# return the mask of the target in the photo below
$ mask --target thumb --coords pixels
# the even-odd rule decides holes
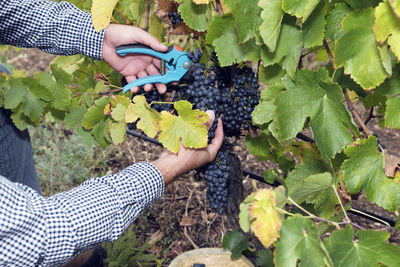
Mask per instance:
[[[210,129],[213,124],[213,123],[215,119],[215,113],[211,110],[207,110],[206,112],[209,117],[209,118],[205,125],[206,125],[208,131]]]

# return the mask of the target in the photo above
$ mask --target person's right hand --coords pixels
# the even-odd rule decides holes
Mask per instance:
[[[222,121],[219,117],[217,127],[215,131],[215,136],[211,143],[206,147],[202,149],[193,149],[184,147],[181,142],[179,151],[176,155],[166,150],[161,154],[159,158],[151,163],[160,171],[163,176],[165,184],[172,182],[175,178],[181,175],[204,165],[214,160],[222,144],[223,140],[223,130]],[[214,112],[210,111],[206,111],[210,118],[206,123],[207,129],[210,129],[214,120],[215,116]]]

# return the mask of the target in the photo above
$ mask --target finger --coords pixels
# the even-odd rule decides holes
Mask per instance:
[[[159,74],[159,70],[153,65],[149,65],[146,69],[147,73],[150,75],[157,75]],[[167,89],[166,85],[159,83],[155,84],[155,85],[157,89],[160,94],[164,94],[165,93]]]
[[[223,129],[222,121],[219,117],[217,127],[215,131],[215,136],[207,147],[207,149],[213,158],[215,158],[222,144],[224,136]]]
[[[140,71],[137,76],[139,77],[137,78],[141,78],[149,76],[147,72],[143,70],[144,71]],[[145,86],[143,87],[146,92],[150,91],[153,87],[151,84],[145,84],[147,85],[143,85]]]
[[[155,50],[160,51],[165,51],[168,49],[164,44],[160,43],[160,42],[157,38],[145,31],[140,29],[137,30],[142,31],[136,35],[135,38],[137,42],[145,45],[149,46]]]
[[[135,76],[128,76],[124,77],[126,78],[128,84],[136,80],[138,78]],[[135,94],[139,92],[139,87],[135,86],[131,88],[130,91]]]
[[[207,110],[206,112],[209,117],[208,121],[206,123],[207,130],[209,130],[211,127],[215,119],[215,113],[211,110]]]

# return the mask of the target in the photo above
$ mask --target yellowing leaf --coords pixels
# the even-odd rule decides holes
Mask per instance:
[[[200,4],[207,4],[211,1],[209,0],[193,0],[194,3],[199,5]]]
[[[111,117],[115,120],[119,122],[125,120],[126,107],[125,106],[121,104],[117,104],[117,106],[113,109],[111,113]]]
[[[91,8],[92,18],[92,22],[95,29],[98,32],[104,29],[109,25],[113,10],[118,2],[118,0],[93,0],[92,6]]]
[[[374,28],[376,39],[379,43],[383,43],[386,39],[391,49],[399,60],[400,58],[400,20],[393,11],[389,3],[386,1],[381,3],[376,7],[375,12],[375,16],[376,18]]]
[[[113,123],[115,122],[113,122],[109,124],[109,129],[111,138],[114,144],[119,144],[123,142],[125,138],[126,130],[126,123],[122,121],[120,122]]]
[[[175,154],[179,151],[179,145],[180,139],[185,147],[194,148],[202,148],[207,146],[208,135],[207,134],[207,130],[204,124],[209,118],[206,113],[197,109],[192,110],[192,104],[186,101],[180,100],[182,101],[175,102],[174,107],[178,112],[179,116],[172,115],[171,113],[165,111],[161,112],[161,117],[160,126],[161,132],[159,136],[159,140],[163,145],[163,146]]]
[[[125,120],[128,124],[134,122],[138,119],[140,119],[136,127],[143,131],[148,137],[154,138],[159,131],[159,127],[160,113],[152,109],[147,102],[144,96],[138,95],[133,98],[133,103],[129,104],[125,114]]]
[[[267,189],[262,189],[255,192],[254,197],[254,201],[249,206],[249,212],[251,224],[251,229],[263,245],[267,248],[272,244],[280,237],[281,219],[279,214],[276,209],[276,198],[275,191]]]

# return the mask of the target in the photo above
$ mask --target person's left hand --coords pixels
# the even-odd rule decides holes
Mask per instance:
[[[126,79],[128,83],[140,78],[151,75],[155,75],[160,73],[161,60],[153,56],[140,54],[128,54],[125,56],[119,56],[116,52],[116,48],[121,45],[132,44],[141,44],[146,45],[157,51],[163,52],[167,50],[168,48],[157,40],[154,36],[139,28],[132,26],[116,24],[110,24],[106,29],[103,43],[102,54],[103,59],[114,69],[122,74]],[[156,84],[157,89],[161,94],[166,92],[166,86],[163,84]],[[144,86],[144,91],[149,91],[154,87],[150,84],[148,84]],[[139,87],[134,87],[130,90],[134,93],[138,93]]]

